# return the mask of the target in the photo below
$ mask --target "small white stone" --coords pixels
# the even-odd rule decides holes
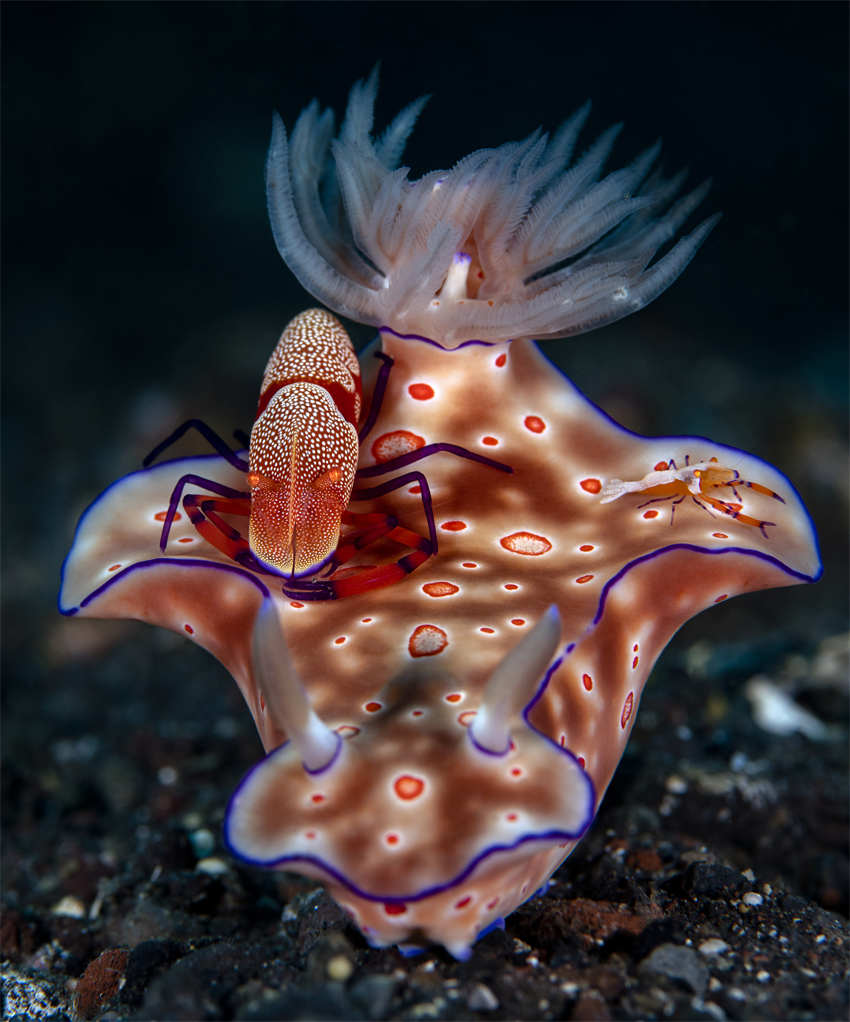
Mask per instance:
[[[76,918],[83,918],[86,914],[86,910],[82,901],[74,896],[66,895],[59,900],[53,907],[51,911],[55,915]]]
[[[352,963],[345,955],[334,955],[327,963],[326,968],[327,975],[330,979],[337,982],[344,982],[349,979],[355,969]]]
[[[497,998],[490,988],[482,983],[477,983],[472,989],[467,1000],[467,1005],[470,1010],[475,1011],[495,1011],[499,1006],[499,1002]]]
[[[688,785],[686,780],[676,774],[670,776],[666,779],[665,786],[668,791],[674,794],[682,794],[686,793],[688,789]]]
[[[744,894],[742,899],[745,904],[752,907],[756,907],[762,905],[764,900],[763,896],[757,892],[749,891]]]
[[[752,869],[748,868],[742,872],[742,876],[746,879],[751,883],[755,883],[755,875]]]
[[[179,775],[177,770],[173,766],[167,765],[160,768],[157,772],[157,780],[164,786],[170,786],[176,783]]]
[[[745,686],[745,694],[752,704],[752,714],[756,724],[764,730],[774,734],[787,735],[799,731],[815,742],[828,738],[829,730],[823,722],[795,702],[791,696],[782,690],[767,676],[758,675],[748,681]]]
[[[756,975],[756,980],[761,983],[765,983],[770,981],[771,977],[770,973],[765,970],[760,970]]]
[[[820,934],[815,937],[815,944],[822,944],[827,941],[827,937],[823,934]]]
[[[718,938],[711,938],[702,942],[698,947],[699,952],[704,955],[709,956],[720,954],[728,950],[730,945]]]
[[[215,836],[208,828],[200,828],[190,833],[189,838],[194,853],[200,861],[208,857],[215,847]]]
[[[195,871],[203,873],[212,876],[217,876],[222,875],[228,872],[230,867],[226,861],[216,857],[207,857],[199,860],[195,867]]]

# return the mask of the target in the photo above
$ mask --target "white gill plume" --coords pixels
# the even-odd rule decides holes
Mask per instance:
[[[448,349],[473,339],[495,342],[509,339],[562,337],[600,327],[644,306],[666,289],[684,269],[719,218],[710,216],[653,263],[659,248],[672,241],[708,191],[708,181],[676,201],[685,174],[665,179],[654,165],[661,147],[657,142],[626,167],[599,178],[620,127],[611,127],[570,167],[578,136],[590,110],[587,102],[550,137],[539,129],[523,140],[471,153],[449,170],[431,172],[414,181],[398,162],[427,96],[402,110],[378,139],[372,135],[377,73],[352,87],[344,122],[334,139],[334,114],[314,101],[300,114],[289,141],[281,118],[275,114],[266,169],[268,205],[273,234],[281,255],[305,288],[334,311],[357,321],[429,337]]]

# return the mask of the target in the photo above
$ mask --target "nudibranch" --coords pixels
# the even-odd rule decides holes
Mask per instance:
[[[251,864],[293,870],[322,880],[374,945],[440,942],[457,956],[544,884],[589,826],[625,747],[652,664],[680,625],[699,611],[743,592],[815,580],[822,570],[812,523],[792,484],[778,470],[739,450],[695,436],[646,438],[618,426],[547,362],[531,336],[561,337],[611,320],[648,301],[680,272],[711,227],[708,220],[652,265],[652,256],[679,228],[702,192],[671,205],[677,185],[650,174],[651,153],[597,182],[611,132],[564,173],[585,110],[555,134],[476,153],[452,169],[411,182],[395,164],[422,103],[406,108],[376,143],[370,138],[374,79],[354,88],[339,138],[331,144],[332,117],[311,105],[300,117],[290,144],[276,120],[267,174],[277,245],[302,283],[335,311],[379,325],[379,345],[362,353],[364,422],[360,428],[358,480],[388,475],[387,484],[352,490],[352,513],[401,524],[402,534],[428,537],[427,557],[383,587],[334,588],[334,580],[395,564],[399,535],[358,525],[353,542],[343,521],[347,559],[292,579],[244,557],[244,518],[228,516],[236,546],[211,541],[173,501],[177,487],[193,510],[223,491],[246,494],[252,468],[215,437],[215,452],[153,464],[114,483],[83,514],[63,569],[60,608],[64,614],[136,618],[186,634],[221,660],[239,684],[268,755],[243,779],[228,808],[224,834],[231,852]]]

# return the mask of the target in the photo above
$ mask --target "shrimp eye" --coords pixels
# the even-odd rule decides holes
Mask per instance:
[[[342,469],[339,467],[333,467],[318,475],[312,482],[312,488],[320,490],[329,489],[339,482],[342,475]]]
[[[246,477],[247,482],[250,487],[255,488],[260,486],[273,487],[275,484],[273,480],[257,472],[249,472]]]
[[[694,474],[695,478],[700,478],[702,474],[702,470],[694,470]]]

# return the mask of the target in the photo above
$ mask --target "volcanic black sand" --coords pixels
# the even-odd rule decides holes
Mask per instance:
[[[847,9],[842,5],[136,5],[8,4],[3,7],[4,143],[4,584],[2,946],[6,1018],[163,1019],[838,1019],[848,1012],[846,157]],[[672,291],[633,318],[587,337],[552,343],[546,350],[592,399],[635,431],[707,435],[756,453],[788,473],[813,513],[827,568],[820,584],[737,598],[688,623],[661,658],[646,688],[631,741],[595,824],[546,892],[517,911],[461,964],[434,948],[415,958],[370,948],[319,886],[296,876],[243,869],[223,851],[220,828],[227,797],[261,750],[234,683],[209,656],[177,636],[133,623],[61,619],[54,607],[60,565],[83,507],[185,417],[202,416],[223,433],[250,423],[264,361],[289,317],[311,303],[278,259],[265,221],[262,166],[271,109],[279,107],[288,125],[313,94],[341,110],[349,85],[383,58],[378,124],[423,91],[435,94],[409,147],[415,174],[558,121],[591,95],[596,103],[586,141],[621,116],[628,122],[614,160],[621,165],[663,132],[668,172],[689,162],[693,181],[716,178],[705,212],[724,211],[720,225]],[[759,675],[825,725],[820,734],[776,734],[757,723],[746,683]]]

